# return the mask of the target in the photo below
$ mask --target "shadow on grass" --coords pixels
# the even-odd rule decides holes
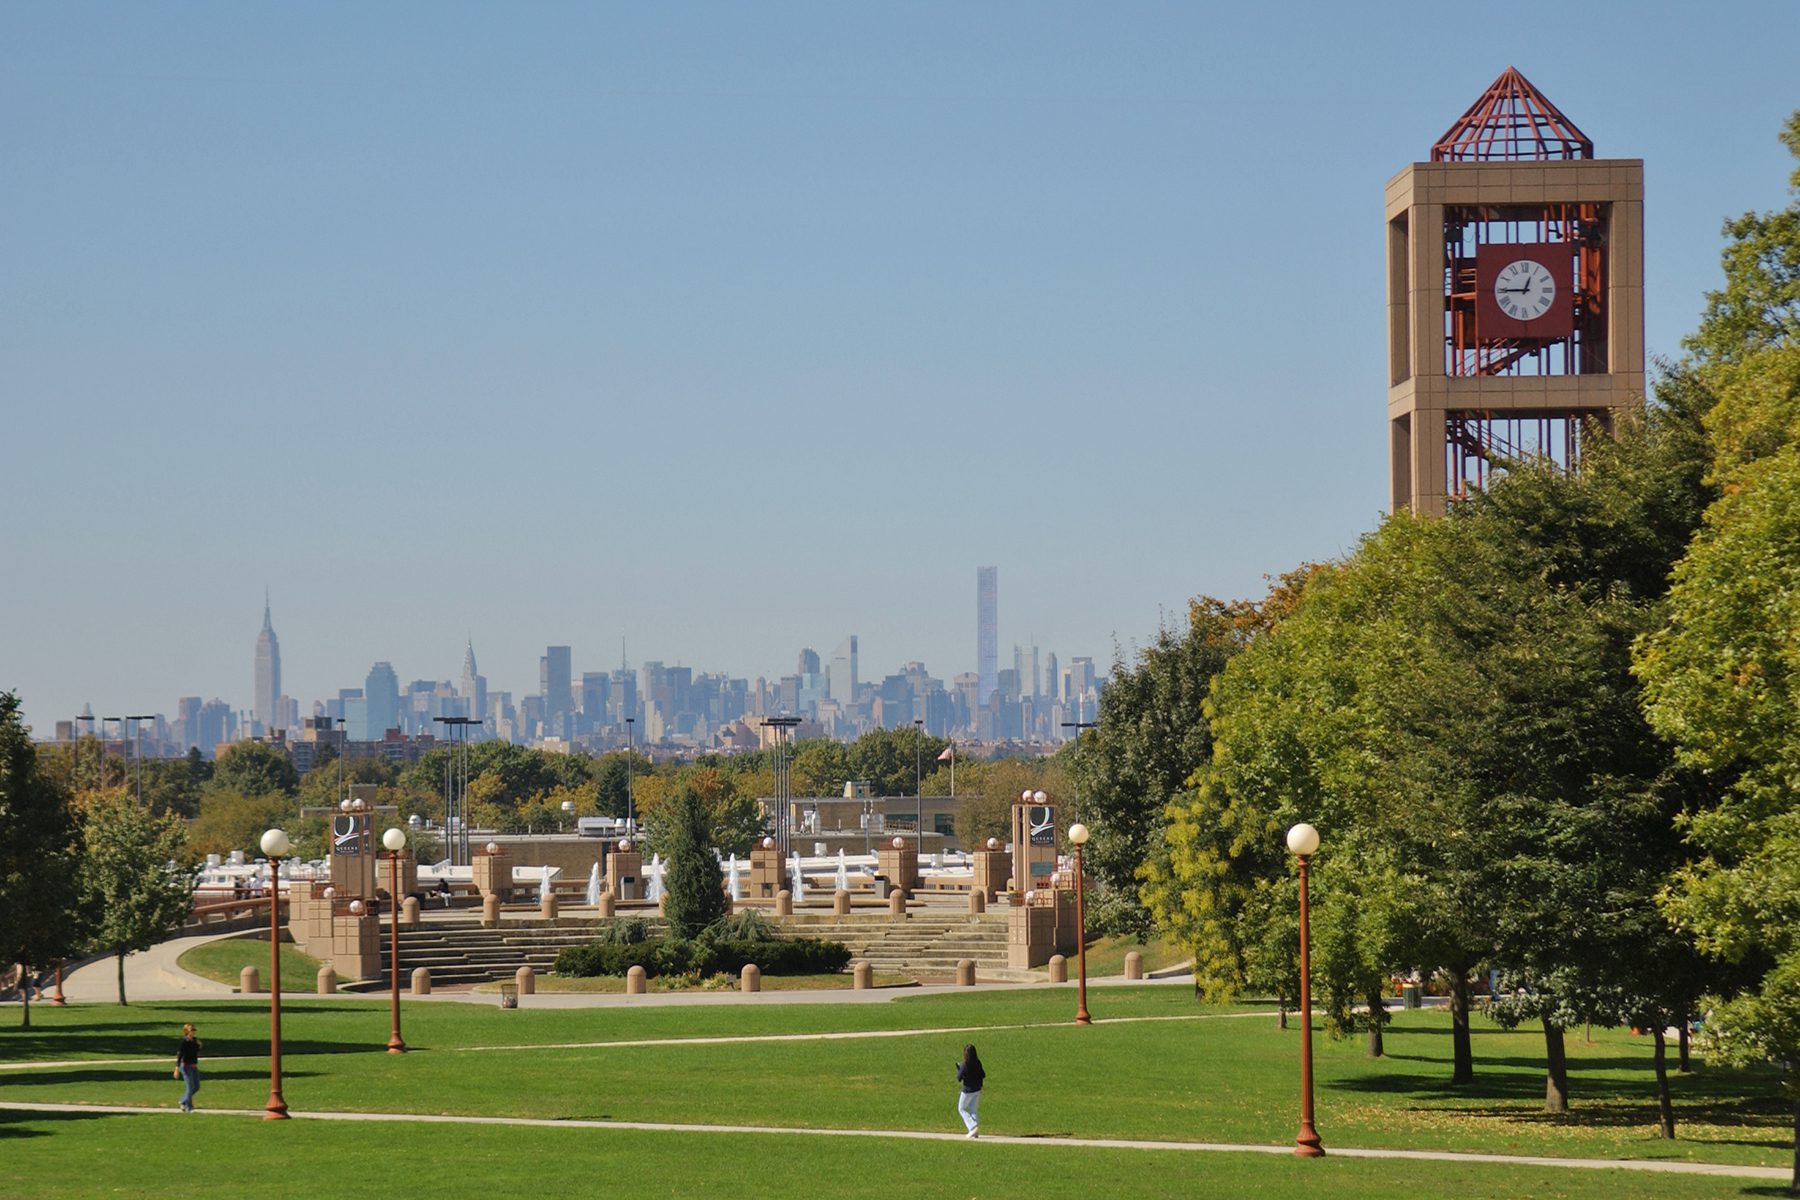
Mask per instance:
[[[33,1112],[13,1110],[0,1110],[0,1140],[49,1136],[55,1130],[39,1128],[28,1128],[25,1126],[102,1119],[115,1114],[84,1112]]]
[[[267,1034],[248,1036],[208,1036],[208,1026],[215,1018],[241,1028],[246,1020],[261,1022],[266,1015],[266,999],[261,1007],[246,1003],[199,1002],[191,1004],[160,1004],[135,1010],[169,1014],[164,1023],[111,1018],[63,1020],[26,1029],[0,1027],[0,1060],[13,1062],[80,1057],[173,1057],[183,1022],[197,1024],[207,1056],[231,1057],[267,1054]],[[308,1025],[322,1021],[344,1024],[370,1022],[378,1005],[347,1005],[340,1002],[309,1004],[284,998],[283,1009],[284,1023],[303,1019]],[[328,1054],[385,1051],[385,1043],[372,1045],[371,1036],[360,1030],[355,1040],[299,1039],[283,1038],[284,1051],[296,1054]]]
[[[53,1069],[38,1073],[21,1071],[9,1072],[0,1077],[0,1097],[7,1096],[12,1089],[29,1087],[95,1083],[117,1084],[122,1082],[135,1083],[156,1079],[168,1083],[172,1089],[180,1090],[180,1081],[172,1078],[169,1069],[150,1069],[120,1066],[110,1067]],[[212,1069],[202,1063],[202,1084],[224,1080],[268,1079],[269,1070],[250,1067],[239,1069]],[[283,1079],[312,1077],[323,1073],[283,1067]]]

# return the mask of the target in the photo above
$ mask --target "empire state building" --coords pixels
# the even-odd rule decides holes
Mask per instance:
[[[255,720],[265,732],[274,729],[279,715],[279,698],[282,694],[279,641],[272,627],[268,599],[265,595],[264,621],[256,642],[253,714]]]

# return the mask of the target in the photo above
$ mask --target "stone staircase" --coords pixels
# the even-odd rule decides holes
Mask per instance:
[[[778,931],[786,937],[813,937],[842,942],[850,948],[853,959],[866,959],[877,973],[905,974],[927,978],[953,978],[958,959],[973,960],[979,977],[1005,976],[1008,965],[1008,924],[1005,910],[985,914],[943,913],[914,908],[901,920],[886,914],[848,917],[810,916],[779,922]]]
[[[1008,929],[1006,911],[976,915],[913,909],[902,919],[887,913],[843,916],[807,914],[771,922],[779,936],[818,938],[846,943],[855,959],[867,959],[876,972],[928,978],[952,978],[958,959],[972,959],[980,976],[1007,978]],[[403,987],[417,967],[429,968],[434,987],[461,986],[512,978],[519,967],[529,965],[540,974],[549,972],[560,950],[596,941],[600,924],[591,918],[506,920],[497,928],[484,928],[476,917],[432,919],[402,931],[400,961]],[[362,988],[386,987],[386,930],[383,934],[383,973],[378,979],[363,981]]]
[[[466,985],[512,978],[520,966],[530,965],[538,974],[548,973],[558,953],[567,947],[584,945],[596,940],[596,922],[591,919],[504,921],[498,928],[483,928],[478,918],[435,919],[402,931],[400,941],[401,978],[403,986],[409,982],[412,971],[422,966],[430,970],[433,987]],[[385,952],[381,979],[367,982],[386,986]],[[382,948],[386,949],[385,929]]]

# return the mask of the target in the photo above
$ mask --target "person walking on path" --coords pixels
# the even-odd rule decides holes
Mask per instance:
[[[193,1111],[193,1100],[200,1086],[198,1059],[201,1043],[196,1034],[195,1025],[184,1024],[177,1054],[175,1076],[183,1080],[185,1085],[180,1102],[181,1111],[185,1113]]]
[[[966,1044],[962,1060],[958,1065],[956,1074],[961,1086],[957,1108],[966,1128],[968,1138],[979,1138],[978,1106],[985,1075],[984,1069],[973,1044]]]

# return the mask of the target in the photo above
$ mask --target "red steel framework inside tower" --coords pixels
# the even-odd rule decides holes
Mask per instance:
[[[1453,377],[1595,374],[1607,371],[1604,303],[1606,212],[1597,204],[1473,205],[1444,207],[1445,373]],[[1471,162],[1593,158],[1593,143],[1514,68],[1509,67],[1433,146],[1432,161]],[[1446,480],[1452,500],[1482,487],[1511,460],[1546,459],[1568,470],[1578,464],[1582,437],[1588,425],[1606,420],[1601,412],[1459,409],[1446,413]],[[1557,282],[1572,292],[1572,325],[1567,333],[1549,337],[1531,337],[1483,327],[1476,262],[1482,247],[1495,245],[1547,246],[1558,261]]]

